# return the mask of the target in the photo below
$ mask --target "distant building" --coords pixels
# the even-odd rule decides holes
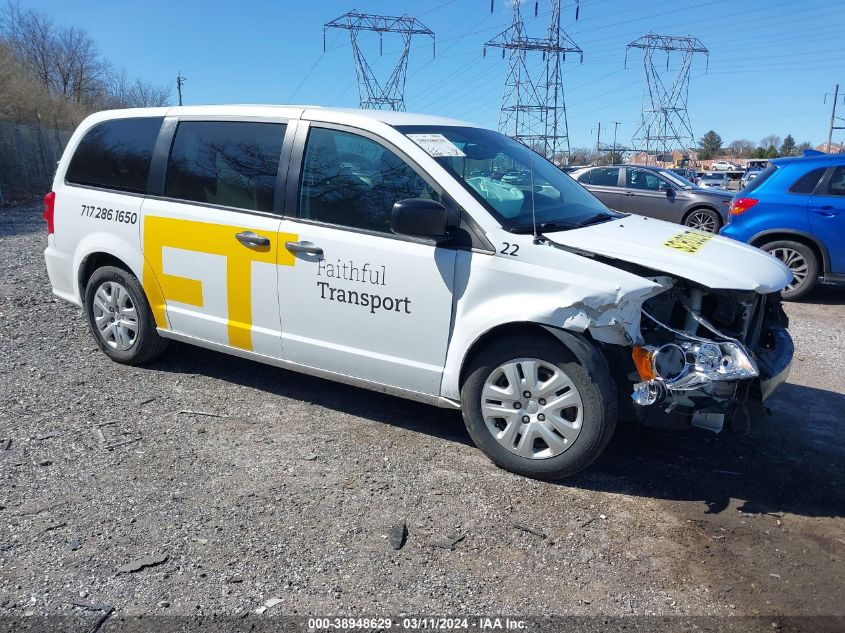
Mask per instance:
[[[822,143],[822,144],[815,146],[814,149],[825,153],[834,154],[845,153],[845,145],[836,143]]]
[[[639,151],[630,156],[625,162],[632,164],[653,165],[666,167],[685,166],[695,166],[698,162],[698,152],[692,148],[685,150],[674,150],[670,153],[660,153]]]

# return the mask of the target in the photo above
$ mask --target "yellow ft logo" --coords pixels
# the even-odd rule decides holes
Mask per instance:
[[[209,301],[219,298],[221,314],[225,309],[229,345],[246,350],[253,350],[252,334],[253,316],[252,296],[254,263],[268,264],[275,273],[273,266],[295,266],[295,256],[278,245],[298,239],[296,234],[262,231],[270,240],[270,245],[247,248],[236,240],[234,234],[252,229],[241,227],[146,215],[143,224],[143,243],[144,261],[143,282],[157,326],[164,328],[168,327],[166,308],[168,303],[180,303],[201,308]],[[221,287],[217,269],[225,272],[225,285]],[[182,266],[177,257],[165,260],[165,255],[181,255]],[[273,297],[277,296],[275,274],[273,274]],[[218,256],[211,261],[203,255]],[[275,299],[270,304],[278,311]]]

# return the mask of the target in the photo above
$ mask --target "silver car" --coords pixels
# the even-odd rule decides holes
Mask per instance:
[[[707,173],[702,176],[698,182],[698,186],[705,189],[720,189],[727,190],[730,179],[726,173]]]
[[[755,170],[748,170],[740,179],[740,188],[743,189],[751,182],[760,174],[762,170]]]
[[[726,224],[731,194],[721,191],[703,190],[681,176],[667,169],[660,167],[628,164],[590,167],[575,171],[569,174],[610,208],[621,212],[638,214],[674,222],[709,232],[716,232]]]

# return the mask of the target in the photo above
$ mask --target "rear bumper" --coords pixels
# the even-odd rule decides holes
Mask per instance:
[[[50,234],[48,238],[48,245],[44,252],[45,261],[48,275],[54,294],[59,297],[78,306],[82,306],[75,280],[73,265],[73,254],[57,249],[55,245],[54,235]]]

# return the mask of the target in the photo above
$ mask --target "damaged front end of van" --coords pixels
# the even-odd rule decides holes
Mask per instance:
[[[780,289],[790,280],[791,273],[773,258],[753,248],[737,249],[734,244],[719,238],[706,238],[707,252],[682,253],[665,247],[673,238],[655,234],[658,224],[651,222],[651,236],[622,229],[618,249],[607,238],[609,226],[597,227],[594,240],[584,233],[579,236],[578,245],[607,265],[628,271],[655,284],[647,295],[628,295],[599,314],[591,314],[583,328],[604,350],[621,395],[621,412],[647,425],[665,428],[701,427],[717,432],[724,430],[744,432],[767,413],[763,402],[788,378],[794,350],[788,330],[788,319],[781,305]],[[554,244],[568,249],[566,233],[553,235]],[[625,224],[636,230],[646,223],[630,217]],[[625,243],[638,242],[641,249],[622,248]]]

